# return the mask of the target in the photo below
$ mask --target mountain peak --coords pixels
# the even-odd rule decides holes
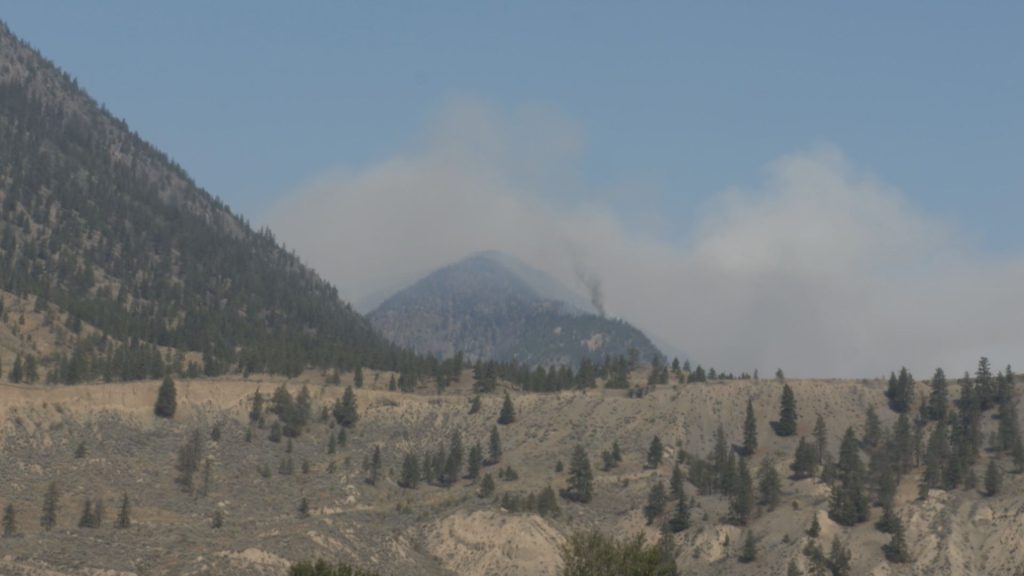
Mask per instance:
[[[460,350],[473,359],[515,360],[535,365],[573,364],[584,358],[600,359],[606,354],[616,356],[636,347],[646,359],[659,351],[639,330],[624,322],[599,316],[586,300],[550,276],[503,252],[487,251],[474,254],[439,269],[387,299],[368,316],[376,328],[397,344],[428,354],[448,357]]]

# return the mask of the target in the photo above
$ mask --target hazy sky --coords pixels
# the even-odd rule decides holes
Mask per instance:
[[[0,19],[73,75],[100,101],[188,169],[198,182],[256,223],[269,223],[284,240],[356,301],[465,254],[493,247],[513,253],[572,284],[580,266],[603,279],[609,309],[716,367],[738,370],[784,366],[789,373],[875,375],[907,363],[920,372],[939,364],[960,371],[980,352],[999,364],[1024,359],[1024,306],[1020,306],[1024,245],[1019,222],[1024,209],[1024,34],[1024,3],[694,3],[577,2],[459,3],[371,2],[340,3],[176,2],[161,5],[113,0],[97,3],[0,1]]]

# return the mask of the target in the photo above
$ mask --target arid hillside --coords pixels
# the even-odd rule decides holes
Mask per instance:
[[[496,483],[493,495],[479,497],[483,481],[460,478],[447,487],[421,481],[415,489],[400,486],[405,456],[434,454],[458,432],[467,454],[478,441],[485,455],[503,403],[504,392],[481,396],[479,411],[472,412],[469,374],[441,395],[386,392],[390,374],[366,373],[364,388],[355,390],[359,419],[340,442],[331,409],[352,380],[349,373],[340,386],[323,386],[323,376],[313,373],[286,382],[293,397],[308,388],[312,415],[299,437],[271,442],[277,418],[266,413],[261,424],[249,422],[255,392],[268,398],[284,380],[254,378],[177,381],[177,413],[170,421],[152,415],[159,382],[97,384],[66,387],[0,385],[0,506],[14,505],[17,535],[0,539],[0,573],[18,575],[285,574],[291,561],[320,558],[344,560],[386,574],[555,575],[560,567],[560,547],[571,533],[592,528],[615,536],[642,532],[653,543],[672,507],[648,525],[643,510],[652,487],[660,480],[668,487],[680,451],[688,455],[679,468],[693,480],[695,462],[712,451],[719,425],[732,445],[741,445],[748,398],[756,416],[758,447],[746,460],[754,473],[770,457],[781,477],[781,499],[775,507],[756,506],[746,527],[730,524],[730,499],[686,483],[691,525],[674,536],[677,564],[685,574],[785,574],[791,561],[805,574],[812,572],[807,543],[818,542],[827,556],[835,536],[850,550],[851,574],[1017,574],[1024,563],[1022,481],[1008,456],[998,456],[1004,482],[997,496],[985,497],[981,479],[976,490],[933,490],[922,500],[917,489],[924,466],[915,466],[901,478],[893,508],[902,519],[913,562],[893,565],[881,549],[891,538],[874,527],[883,512],[872,506],[869,520],[846,528],[828,519],[830,485],[817,478],[791,480],[790,466],[800,437],[813,438],[817,414],[827,425],[827,451],[835,458],[845,429],[863,435],[867,408],[874,407],[884,429],[895,424],[881,381],[790,381],[799,416],[796,436],[782,438],[775,433],[783,384],[775,381],[742,381],[663,385],[637,399],[621,391],[595,389],[551,394],[511,394],[516,421],[498,427],[502,448],[500,462],[482,468]],[[584,446],[594,470],[593,501],[582,504],[558,497],[558,515],[508,510],[548,487],[566,489],[570,457],[576,444]],[[180,483],[179,454],[198,430],[200,459],[190,489]],[[41,525],[44,495],[53,481],[59,494],[56,526],[47,532]],[[100,527],[79,527],[86,499],[104,503]],[[656,434],[664,444],[662,464],[648,467],[649,445]],[[622,464],[603,471],[601,453],[619,444]],[[753,562],[738,562],[748,531],[757,543]],[[129,497],[131,526],[115,528],[123,496]],[[999,426],[989,410],[980,424],[986,437]],[[374,447],[381,449],[378,480],[370,485]],[[992,453],[983,452],[973,470],[982,479]],[[814,539],[806,532],[817,517],[821,533]],[[927,423],[918,435],[926,439],[936,423]],[[644,374],[633,374],[636,384],[647,381]],[[868,449],[859,452],[867,466]]]

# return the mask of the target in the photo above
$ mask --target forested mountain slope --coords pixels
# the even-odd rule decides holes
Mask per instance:
[[[335,289],[278,244],[269,230],[255,230],[216,198],[197,186],[184,170],[87,95],[76,81],[19,39],[0,22],[0,287],[4,292],[6,331],[0,341],[6,373],[17,356],[31,357],[38,377],[70,382],[99,377],[141,377],[160,371],[159,353],[183,367],[195,356],[194,364],[211,376],[229,369],[297,373],[304,365],[341,366],[394,364],[400,354],[373,331],[369,323],[339,299]],[[33,333],[27,333],[25,316],[33,326]]]

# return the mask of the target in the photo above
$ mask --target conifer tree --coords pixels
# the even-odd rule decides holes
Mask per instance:
[[[909,472],[913,465],[914,447],[913,435],[909,418],[906,413],[901,413],[897,421],[893,430],[893,447],[892,445],[893,456],[898,467],[898,471],[902,474]]]
[[[1000,470],[994,459],[990,459],[986,471],[984,484],[986,496],[991,497],[995,496],[1000,492],[1002,483],[1002,475]]]
[[[455,483],[460,478],[464,456],[464,449],[462,443],[461,434],[456,430],[453,434],[449,445],[448,456],[445,464],[444,485],[449,486]]]
[[[777,433],[781,436],[786,437],[795,435],[797,427],[797,411],[795,395],[788,384],[784,384],[780,405],[780,412],[779,421],[777,425]]]
[[[364,379],[363,370],[361,366],[357,365],[354,371],[354,384],[356,388],[362,388],[364,384]]]
[[[664,447],[659,437],[655,435],[650,444],[647,454],[647,467],[652,468],[658,468],[663,458]]]
[[[747,530],[742,548],[739,556],[738,557],[738,561],[742,563],[750,563],[757,559],[757,550],[756,541],[751,530]]]
[[[560,510],[555,493],[551,486],[546,486],[539,494],[536,500],[536,507],[537,513],[543,517],[551,516],[556,517],[560,515]]]
[[[748,456],[753,455],[756,451],[758,443],[757,434],[757,422],[751,400],[748,398],[743,435],[743,447],[744,453]]]
[[[154,406],[154,414],[159,417],[166,418],[173,418],[177,408],[176,397],[176,390],[174,381],[167,374],[158,390],[158,394],[156,402]]]
[[[114,527],[121,529],[125,529],[129,528],[131,524],[130,513],[130,502],[127,493],[124,493],[122,499],[121,504],[116,522]]]
[[[679,496],[676,500],[676,504],[673,515],[668,521],[668,525],[672,532],[678,533],[688,529],[690,525],[690,514],[689,503],[684,491]]]
[[[848,428],[843,438],[840,448],[840,455],[837,470],[839,484],[833,486],[829,512],[829,517],[841,525],[850,526],[868,519],[869,508],[868,501],[864,493],[864,472],[862,463],[859,456],[859,447],[852,428]]]
[[[332,413],[337,423],[342,427],[349,428],[355,425],[359,418],[357,401],[352,386],[347,386],[341,399],[336,401],[332,409]]]
[[[483,453],[482,448],[478,442],[470,449],[469,453],[467,467],[467,478],[474,481],[478,479],[481,469],[483,461]]]
[[[679,464],[675,464],[670,481],[670,494],[673,499],[677,499],[682,497],[684,493],[684,489],[685,479],[681,468]]]
[[[298,515],[301,518],[308,518],[310,514],[310,506],[308,501],[306,497],[303,497],[301,500],[297,509]]]
[[[59,507],[59,499],[60,495],[57,487],[56,482],[51,482],[44,496],[40,524],[45,531],[50,531],[56,526]]]
[[[869,406],[867,410],[865,424],[865,429],[862,442],[865,447],[872,448],[878,446],[882,434],[881,423],[873,406]]]
[[[667,497],[664,485],[660,480],[651,489],[649,493],[647,503],[644,508],[644,514],[648,525],[652,524],[655,519],[663,514],[667,501]]]
[[[910,556],[908,546],[905,538],[904,527],[899,517],[894,517],[890,531],[892,536],[890,542],[883,546],[883,552],[887,560],[893,563],[906,563],[910,561]]]
[[[820,465],[824,463],[825,456],[827,452],[827,426],[824,419],[820,413],[817,416],[814,432],[815,440],[815,447],[818,465]]]
[[[944,469],[950,458],[950,453],[947,436],[947,428],[945,420],[939,420],[933,430],[929,439],[924,460],[925,470],[921,480],[921,495],[926,498],[928,494],[928,490],[934,488],[944,488],[947,475]]]
[[[812,518],[812,521],[807,531],[808,536],[812,538],[817,538],[820,533],[820,524],[818,520],[817,514],[815,513]]]
[[[771,510],[775,508],[779,501],[781,493],[781,481],[775,467],[774,462],[771,458],[765,458],[762,462],[758,472],[758,481],[759,503]]]
[[[3,518],[2,521],[3,537],[8,538],[15,536],[17,534],[16,517],[14,505],[10,503],[4,508]]]
[[[802,576],[802,573],[799,568],[797,564],[795,559],[791,559],[787,567],[786,576]]]
[[[612,457],[616,463],[621,463],[623,459],[621,449],[616,439],[613,443],[611,453]]]
[[[382,461],[380,446],[376,445],[373,450],[369,465],[369,472],[368,483],[375,486],[379,479]]]
[[[752,479],[745,459],[741,459],[738,466],[736,486],[730,504],[730,521],[737,525],[745,525],[749,522],[753,509],[754,500]]]
[[[481,408],[481,398],[479,395],[475,395],[471,400],[469,414],[475,414],[479,412]]]
[[[482,498],[487,498],[494,494],[495,488],[495,483],[490,473],[486,473],[483,477],[480,484],[479,497]]]
[[[91,499],[86,498],[84,502],[82,513],[79,520],[78,527],[83,528],[90,528],[94,527],[94,523],[93,508]]]
[[[807,443],[802,436],[795,451],[794,460],[790,467],[793,472],[796,479],[810,478],[815,476],[817,469],[816,449],[811,445]]]
[[[502,444],[499,431],[496,425],[493,426],[490,434],[489,443],[488,459],[487,463],[492,465],[500,462],[502,455]]]
[[[403,461],[402,470],[399,485],[408,489],[416,489],[420,478],[420,474],[418,458],[412,453],[408,453]]]
[[[497,423],[501,425],[507,425],[513,423],[516,419],[515,407],[508,392],[506,392]]]
[[[589,459],[583,446],[578,444],[574,449],[572,456],[570,460],[568,479],[568,486],[567,495],[573,500],[584,503],[590,502],[593,496],[593,473]]]
[[[932,420],[941,421],[946,419],[949,411],[948,391],[948,387],[944,371],[938,367],[931,381],[931,392],[928,401],[927,408],[927,417]]]
[[[851,558],[851,554],[848,548],[842,543],[837,535],[833,539],[829,556],[828,561],[829,566],[832,572],[833,576],[849,576],[851,568],[850,564]]]

